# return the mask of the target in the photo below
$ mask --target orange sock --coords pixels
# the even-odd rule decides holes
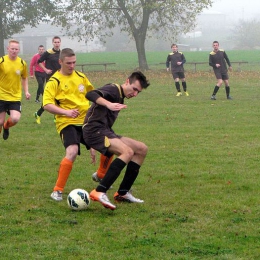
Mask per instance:
[[[4,124],[4,128],[7,129],[8,129],[16,124],[17,123],[13,123],[11,119],[10,120],[10,116],[8,119]]]
[[[63,159],[60,164],[60,167],[58,173],[58,178],[55,185],[54,190],[55,191],[60,190],[58,191],[63,191],[69,176],[72,169],[73,164],[74,163],[66,158],[63,158]]]
[[[113,156],[112,156],[109,158],[101,154],[100,158],[100,162],[99,167],[97,171],[97,174],[98,178],[103,179],[113,159]]]

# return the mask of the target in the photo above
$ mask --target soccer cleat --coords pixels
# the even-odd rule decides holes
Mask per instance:
[[[178,97],[182,95],[182,94],[183,93],[179,92],[175,95]]]
[[[186,91],[184,92],[186,96],[189,96],[189,93]]]
[[[216,96],[214,95],[212,95],[211,98],[211,100],[216,100]]]
[[[91,200],[100,202],[105,208],[109,208],[109,209],[113,210],[117,207],[111,203],[108,198],[106,194],[106,193],[101,192],[97,192],[95,189],[91,191],[89,195],[90,195]]]
[[[92,175],[92,180],[99,183],[103,180],[102,179],[98,177],[97,172],[94,172]],[[110,186],[109,189],[112,189],[113,187],[114,186]]]
[[[39,117],[36,111],[34,114],[36,121],[37,124],[41,124],[40,115]]]
[[[119,195],[117,191],[114,195],[114,200],[118,202],[122,202],[135,203],[143,203],[144,201],[140,199],[136,198],[129,192],[128,192],[124,195]]]
[[[39,103],[41,101],[36,99],[35,102],[35,103]]]
[[[63,200],[62,196],[62,192],[57,190],[58,191],[53,191],[51,194],[51,198],[56,201],[62,201]]]
[[[100,183],[102,179],[99,178],[97,174],[97,172],[94,172],[92,175],[92,180],[99,183],[99,181]]]
[[[5,129],[3,126],[3,139],[6,140],[8,139],[9,135],[9,129]]]
[[[228,100],[232,100],[232,97],[231,96],[227,96],[227,98]]]

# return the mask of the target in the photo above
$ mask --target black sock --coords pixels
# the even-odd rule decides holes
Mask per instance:
[[[181,92],[180,87],[180,83],[179,82],[175,82],[175,85],[178,92]]]
[[[181,83],[183,84],[182,85],[184,91],[185,93],[187,89],[187,85],[185,81]]]
[[[227,97],[229,97],[230,91],[230,87],[228,86],[225,87]]]
[[[130,161],[127,166],[125,174],[123,179],[118,190],[119,195],[125,195],[131,188],[138,175],[140,167],[141,166],[132,161]]]
[[[44,109],[42,105],[38,111],[37,110],[37,115],[40,116],[41,116],[44,111]]]
[[[217,87],[216,85],[213,92],[214,97],[216,95],[219,89],[218,85]]]
[[[116,180],[125,166],[127,164],[119,158],[116,158],[111,164],[106,174],[102,180],[99,184],[96,189],[96,191],[101,192],[106,192],[110,187]]]

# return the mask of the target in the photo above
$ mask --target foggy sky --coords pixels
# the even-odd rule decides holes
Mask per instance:
[[[260,15],[260,0],[213,0],[213,4],[212,7],[204,11],[205,12],[218,12],[226,14],[233,21],[241,19],[245,20],[256,19],[254,18],[259,19]]]

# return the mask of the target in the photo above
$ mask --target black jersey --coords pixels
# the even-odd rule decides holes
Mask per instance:
[[[171,70],[175,72],[184,72],[183,64],[187,61],[186,60],[184,54],[181,52],[180,52],[176,51],[178,52],[173,52],[168,54],[166,62],[166,66],[168,69],[171,63]],[[182,64],[181,65],[177,65],[177,62],[182,62]]]
[[[119,111],[112,111],[107,108],[104,106],[99,105],[95,103],[92,103],[92,104],[88,111],[84,121],[84,130],[87,132],[92,133],[96,131],[98,131],[102,129],[111,129],[118,116]],[[99,96],[100,96],[109,101],[113,103],[118,103],[123,104],[124,100],[123,91],[120,85],[110,83],[102,87],[92,91],[96,92]]]
[[[53,48],[51,49],[49,49],[42,54],[38,61],[38,63],[41,63],[45,61],[45,67],[48,69],[52,70],[52,74],[48,74],[48,77],[52,76],[55,72],[59,70],[61,67],[59,63],[60,50],[58,50],[58,51]]]
[[[227,71],[227,67],[226,62],[230,68],[231,66],[231,64],[229,59],[225,51],[221,49],[220,48],[217,52],[211,51],[209,57],[209,65],[213,67],[214,71],[218,71],[222,73],[226,73]],[[218,68],[217,69],[216,64],[220,64],[220,67]]]

